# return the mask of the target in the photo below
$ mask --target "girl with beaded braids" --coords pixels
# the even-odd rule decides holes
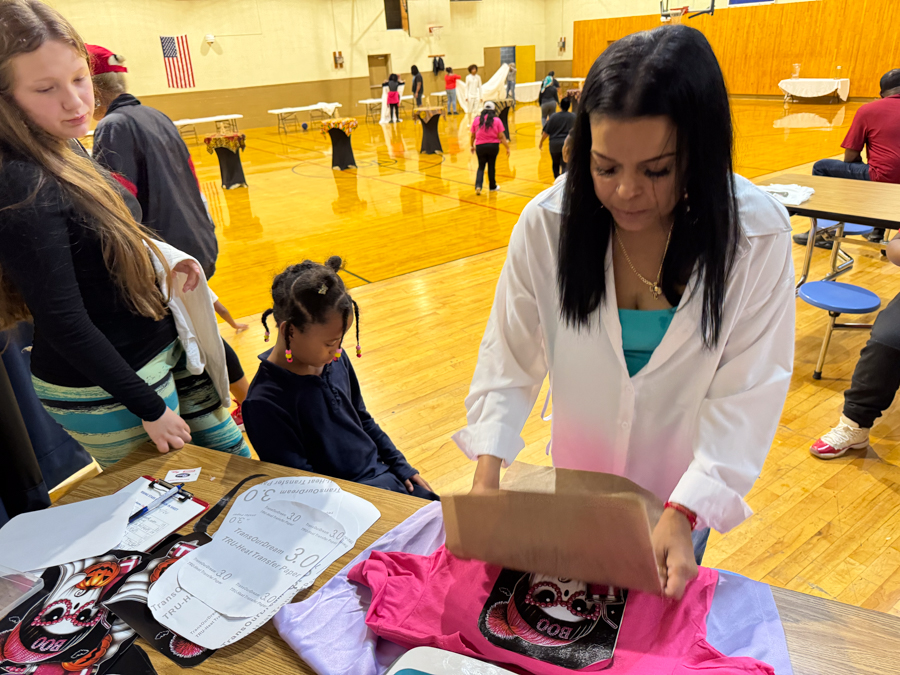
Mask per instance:
[[[436,501],[437,496],[366,410],[358,380],[349,358],[343,353],[342,344],[348,329],[356,321],[357,357],[361,356],[359,341],[359,308],[350,296],[338,274],[342,264],[341,258],[333,256],[323,265],[308,260],[291,266],[275,277],[272,288],[274,307],[263,314],[267,342],[271,338],[267,321],[271,314],[277,326],[274,348],[260,355],[261,364],[243,404],[243,417],[248,437],[262,460]]]

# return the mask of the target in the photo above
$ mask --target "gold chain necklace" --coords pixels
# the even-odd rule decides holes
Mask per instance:
[[[649,287],[654,299],[658,299],[662,291],[660,283],[664,263],[671,237],[672,228],[670,227],[663,255],[655,282],[646,279],[636,268],[632,262],[618,234],[617,226],[614,226],[614,235],[630,268],[641,281]]]

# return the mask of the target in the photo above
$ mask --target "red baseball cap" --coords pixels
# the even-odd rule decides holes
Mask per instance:
[[[120,58],[115,54],[109,50],[101,46],[86,44],[85,46],[88,52],[90,59],[90,67],[92,75],[97,75],[112,72],[117,72],[128,73],[127,68],[121,65]]]

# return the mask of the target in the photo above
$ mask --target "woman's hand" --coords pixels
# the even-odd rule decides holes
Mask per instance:
[[[180,449],[187,443],[191,441],[190,429],[187,423],[177,414],[167,407],[165,413],[158,419],[152,422],[143,421],[143,427],[160,452],[167,453],[171,449]]]
[[[652,542],[657,564],[663,596],[678,600],[682,598],[687,583],[698,576],[698,567],[695,560],[691,535],[691,526],[686,516],[675,509],[666,508],[652,534]]]
[[[409,479],[404,482],[408,492],[413,493],[414,491],[414,486],[417,485],[431,492],[434,492],[430,485],[423,479],[418,472]]]
[[[181,261],[171,269],[173,283],[176,274],[185,274],[187,278],[183,287],[183,292],[188,292],[194,290],[199,284],[203,271],[199,264],[194,260],[190,259],[186,259]]]
[[[509,145],[508,144],[505,146],[507,157],[510,157],[511,153],[511,149]]]
[[[475,154],[476,150],[474,145],[470,147],[470,150],[472,154]]]

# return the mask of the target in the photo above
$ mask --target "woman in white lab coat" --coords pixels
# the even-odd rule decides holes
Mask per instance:
[[[744,498],[759,474],[772,441],[788,389],[793,364],[794,282],[788,214],[780,204],[732,171],[732,128],[726,89],[716,58],[702,33],[686,26],[671,26],[629,36],[613,43],[594,63],[582,92],[568,177],[531,200],[514,228],[468,399],[468,426],[454,437],[461,450],[478,461],[473,491],[498,488],[500,467],[512,463],[524,445],[520,434],[548,371],[553,395],[552,450],[554,466],[622,475],[655,493],[667,506],[652,536],[665,595],[681,598],[686,583],[695,576],[710,526],[724,533],[752,514]]]

